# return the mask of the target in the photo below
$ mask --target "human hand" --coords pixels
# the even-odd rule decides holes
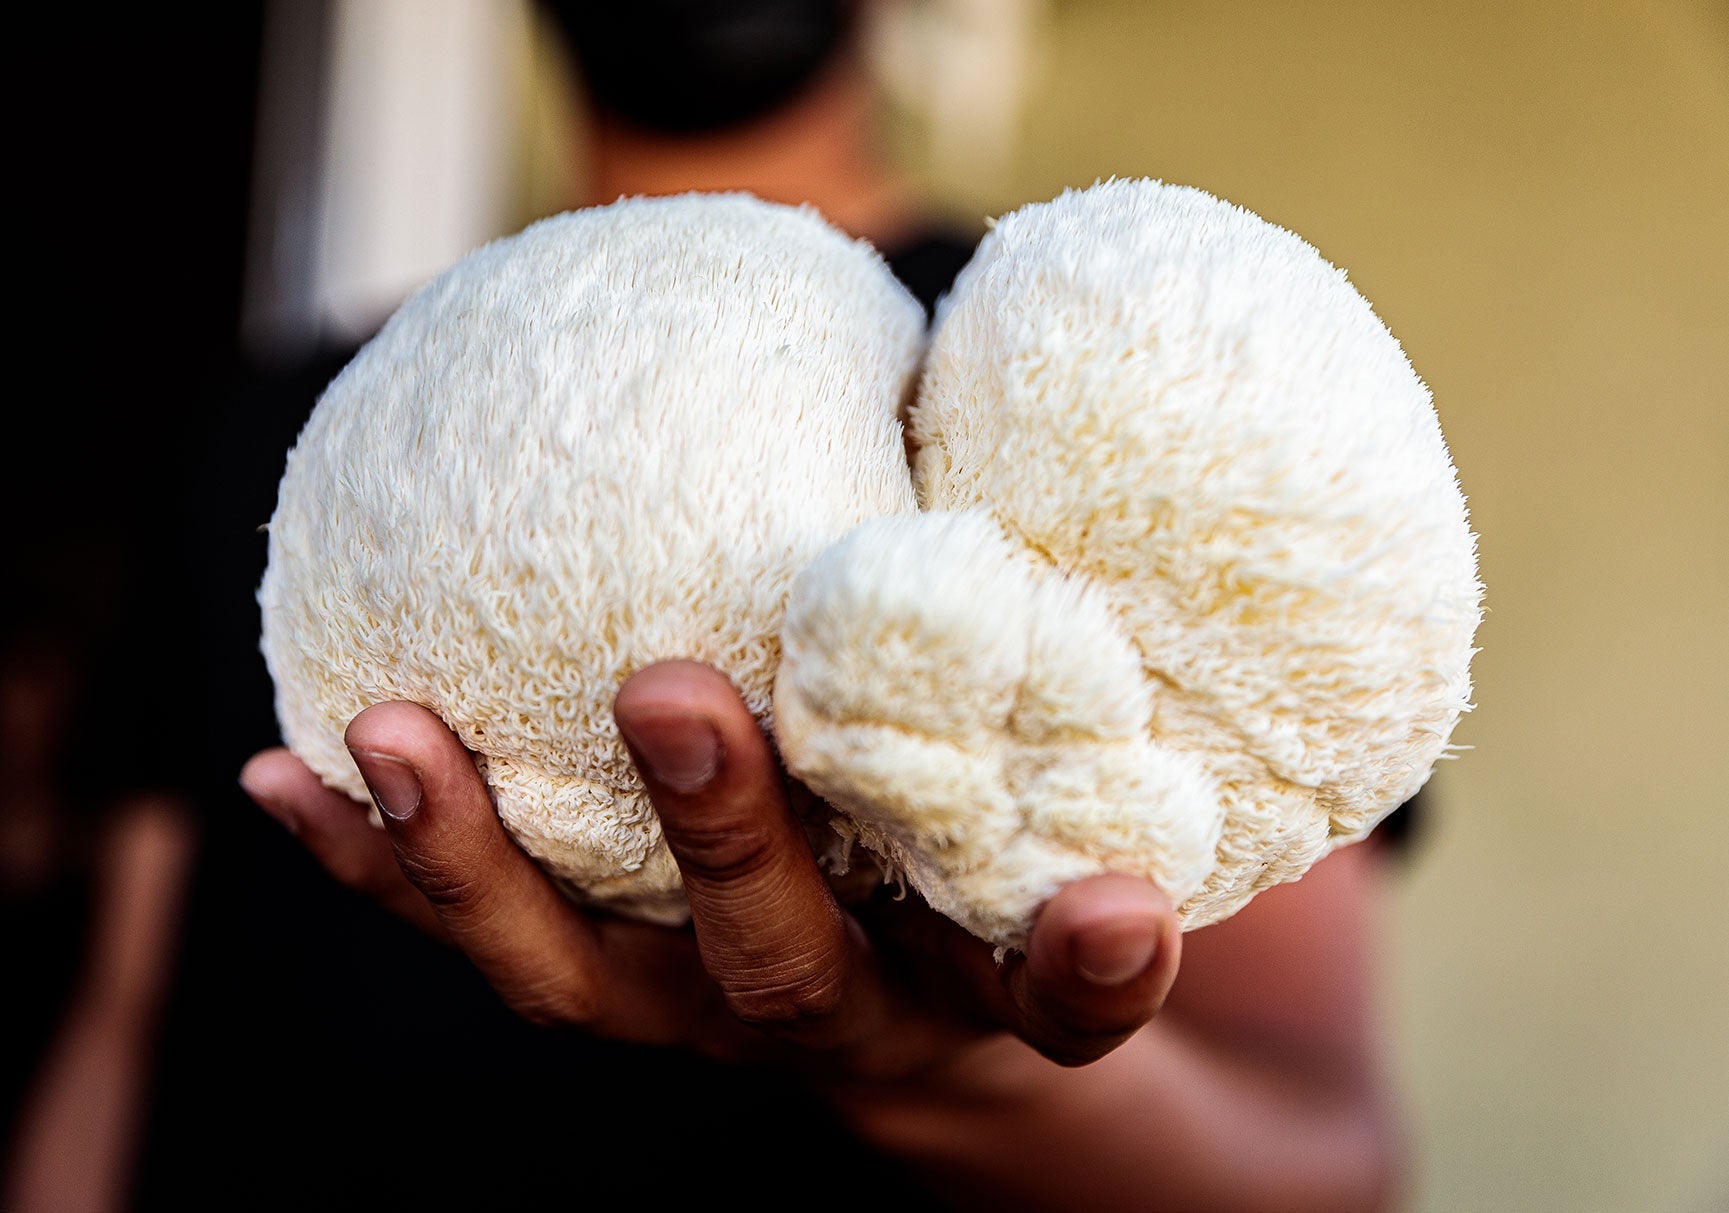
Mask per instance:
[[[1009,1031],[1059,1064],[1083,1065],[1111,1051],[1152,1019],[1174,981],[1182,937],[1167,899],[1142,879],[1108,875],[1074,883],[1053,896],[1037,920],[1027,951],[998,965],[989,946],[909,897],[841,908],[812,855],[770,745],[724,675],[694,662],[668,662],[640,671],[619,690],[614,710],[684,878],[695,930],[670,930],[583,910],[571,903],[506,834],[470,756],[434,713],[411,703],[380,703],[354,718],[345,739],[381,810],[385,831],[373,829],[360,805],[327,788],[285,749],[268,750],[249,761],[240,779],[252,798],[291,829],[334,877],[460,948],[513,1009],[534,1022],[575,1026],[611,1039],[687,1047],[725,1060],[778,1060],[823,1079],[900,1078],[929,1071],[977,1040]]]

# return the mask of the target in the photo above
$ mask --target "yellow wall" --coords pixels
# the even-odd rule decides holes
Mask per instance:
[[[1479,529],[1489,611],[1476,668],[1479,706],[1456,738],[1477,748],[1435,777],[1436,822],[1399,885],[1388,933],[1399,1060],[1423,1146],[1420,1209],[1693,1212],[1729,1208],[1729,551],[1729,11],[1707,0],[1399,4],[1318,0],[1071,0],[1053,7],[1044,75],[1034,85],[1021,160],[998,180],[951,180],[934,164],[923,171],[948,206],[975,218],[1106,175],[1150,175],[1206,187],[1301,233],[1352,274],[1431,384]]]

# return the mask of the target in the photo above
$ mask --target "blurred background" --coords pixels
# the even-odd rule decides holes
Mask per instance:
[[[1729,804],[1729,188],[1729,7],[1717,0],[1388,4],[1339,0],[901,0],[865,13],[863,55],[886,100],[882,147],[927,212],[952,231],[1104,176],[1152,176],[1205,188],[1298,232],[1351,274],[1430,384],[1470,502],[1488,591],[1473,712],[1455,739],[1474,748],[1436,775],[1382,929],[1395,1063],[1416,1126],[1418,1210],[1729,1210]],[[44,246],[67,256],[32,300],[59,360],[56,392],[13,427],[8,517],[22,519],[6,616],[4,882],[37,1018],[7,1069],[9,1108],[102,1000],[79,961],[88,923],[178,922],[180,903],[226,905],[247,871],[310,873],[232,785],[240,756],[273,740],[249,580],[210,572],[257,567],[280,460],[317,388],[411,289],[479,243],[591,198],[600,186],[574,65],[541,9],[503,0],[287,0],[233,5],[196,24],[149,18],[59,31],[46,52],[62,70],[25,132]],[[136,1146],[117,1163],[117,1192],[173,1191],[175,1125],[221,1086],[174,1086],[180,1063],[272,1027],[266,971],[313,971],[330,941],[264,937],[190,913],[184,940],[120,930],[109,962],[139,1006],[143,1061],[105,1117]],[[397,952],[421,946],[382,923],[344,946]],[[281,1024],[280,1082],[294,1071],[299,1024]],[[322,1141],[360,1129],[324,1107]],[[329,991],[321,1015],[342,1023],[349,993]]]

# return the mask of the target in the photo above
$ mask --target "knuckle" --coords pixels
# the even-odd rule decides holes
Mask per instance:
[[[684,825],[668,832],[668,841],[682,868],[697,870],[711,879],[745,880],[771,865],[775,853],[774,840],[766,831],[754,825],[717,823],[697,826]]]
[[[837,1019],[846,1002],[845,980],[838,970],[827,968],[784,976],[767,975],[754,980],[725,985],[728,1005],[735,1017],[750,1026],[777,1031],[807,1032],[831,1023]]]
[[[499,989],[500,996],[513,1013],[536,1027],[562,1027],[579,1026],[593,1022],[596,1012],[592,998],[583,992],[560,984],[546,983],[529,983]]]
[[[437,908],[443,910],[459,910],[471,905],[476,901],[480,891],[480,882],[469,872],[455,865],[418,855],[398,853],[398,864],[406,878]]]

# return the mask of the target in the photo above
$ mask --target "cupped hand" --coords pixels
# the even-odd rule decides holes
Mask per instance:
[[[1152,885],[1133,877],[1105,875],[1067,885],[1041,910],[1026,952],[997,963],[992,948],[911,898],[876,897],[856,908],[839,906],[805,839],[772,748],[725,676],[696,662],[668,662],[636,673],[618,693],[614,711],[686,883],[694,931],[655,927],[585,910],[569,902],[505,832],[470,755],[434,713],[410,703],[380,703],[354,718],[346,742],[378,805],[386,829],[375,830],[362,807],[326,787],[285,749],[265,751],[246,764],[241,783],[259,804],[289,827],[333,876],[463,950],[513,1010],[538,1023],[570,1025],[613,1039],[688,1047],[717,1058],[782,1061],[829,1078],[903,1078],[941,1065],[974,1040],[1008,1031],[1059,1064],[1085,1064],[1104,1055],[1149,1022],[1177,973],[1181,936],[1170,904]]]

